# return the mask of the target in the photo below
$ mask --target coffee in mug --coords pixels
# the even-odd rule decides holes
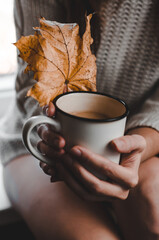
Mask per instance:
[[[92,111],[84,111],[86,112],[82,111],[80,112],[72,112],[71,114],[76,116],[85,118],[96,119],[105,119],[109,117],[105,114],[100,113]]]

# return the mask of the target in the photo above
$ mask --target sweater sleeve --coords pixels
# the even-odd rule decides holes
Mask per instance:
[[[157,86],[155,90],[153,92],[150,97],[146,99],[146,100],[139,111],[131,116],[130,117],[127,122],[126,131],[133,128],[138,127],[142,127],[142,126],[146,127],[150,127],[158,131],[159,131],[159,86]]]
[[[33,73],[24,74],[24,70],[27,65],[18,57],[18,70],[16,80],[16,93],[11,105],[8,109],[6,115],[0,122],[0,158],[4,165],[16,157],[22,155],[28,153],[23,145],[21,135],[23,123],[31,116],[41,114],[41,109],[36,101],[32,97],[27,98],[26,94],[28,90],[35,82],[33,79]],[[63,1],[57,0],[49,0],[45,1],[41,0],[15,0],[14,13],[17,41],[23,34],[24,36],[28,35],[33,34],[33,27],[39,25],[38,21],[39,17],[43,16],[47,19],[54,20],[61,22],[66,21],[66,14],[65,7]]]

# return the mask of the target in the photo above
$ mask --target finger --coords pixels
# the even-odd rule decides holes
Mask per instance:
[[[42,170],[45,166],[47,164],[41,161],[39,163],[40,168],[42,168]]]
[[[56,149],[58,150],[62,148],[64,148],[65,144],[65,141],[63,137],[51,130],[50,126],[46,125],[47,124],[43,124],[39,126],[37,131],[40,138],[46,143],[50,146],[51,146]]]
[[[58,182],[65,181],[63,179],[58,176],[57,171],[56,174],[51,176],[50,181],[50,182],[55,183],[53,182]],[[56,170],[57,170],[57,169],[56,168]]]
[[[78,181],[79,182],[84,186],[91,195],[98,197],[106,198],[110,200],[115,199],[126,199],[128,195],[128,189],[123,188],[125,187],[119,185],[115,183],[111,183],[107,181],[104,181],[98,178],[86,169],[80,164],[76,161],[68,156],[64,159],[63,160],[64,165],[69,169],[70,169],[72,173]]]
[[[94,196],[85,189],[84,186],[83,186],[79,183],[78,182],[70,173],[67,169],[67,168],[62,165],[63,164],[58,164],[58,174],[60,179],[64,179],[63,180],[68,186],[70,188],[81,198],[85,200],[94,201],[102,201],[106,200],[106,197]],[[53,179],[52,177],[52,181],[54,181]],[[55,180],[56,182],[56,179]]]
[[[137,173],[140,165],[141,159],[141,154],[135,151],[133,152],[132,152],[128,154],[122,154],[120,164],[122,166],[130,169],[134,169],[135,171],[135,168]]]
[[[39,143],[38,141],[37,147],[41,154],[45,155],[46,156],[56,163],[56,162],[60,157],[61,159],[61,156],[65,153],[64,149],[61,149],[58,151],[47,145],[45,142],[41,141]]]
[[[96,172],[100,175],[105,176],[122,185],[128,188],[128,189],[133,187],[137,185],[138,180],[138,176],[133,168],[123,166],[115,163],[111,161],[80,146],[76,146],[71,149],[70,154],[78,161],[83,165],[88,167]],[[138,161],[138,160],[137,156],[136,159],[134,156],[133,161]]]
[[[42,110],[43,110],[43,114],[49,117],[53,117],[55,114],[55,107],[53,103],[51,101],[50,103],[44,106]]]
[[[43,162],[40,161],[40,164],[39,164],[45,174],[52,176],[55,175],[55,170],[47,164]]]
[[[133,151],[136,151],[141,152],[145,149],[146,145],[146,141],[145,141],[144,137],[143,137],[140,135],[135,134],[133,135],[129,135],[123,136],[119,138],[115,139],[111,142],[111,146],[119,152],[122,153],[129,153]]]
[[[46,112],[46,115],[49,117],[53,117],[55,114],[55,107],[53,103],[51,102],[50,102]]]
[[[44,115],[46,115],[46,112],[49,106],[48,104],[46,105],[42,108],[42,110]]]

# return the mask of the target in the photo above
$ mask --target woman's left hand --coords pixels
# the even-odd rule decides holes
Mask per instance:
[[[116,199],[126,199],[129,193],[129,190],[137,185],[138,181],[138,171],[142,154],[146,147],[146,140],[141,136],[136,134],[134,135],[129,135],[121,137],[112,141],[111,144],[114,149],[122,154],[120,165],[112,162],[111,161],[80,146],[76,146],[72,148],[69,154],[65,154],[62,158],[62,162],[57,163],[57,177],[52,176],[52,182],[62,180],[75,192],[82,198],[86,200],[99,201],[111,200]],[[106,180],[102,180],[97,177],[87,170],[84,165],[92,169],[99,174],[105,177]]]

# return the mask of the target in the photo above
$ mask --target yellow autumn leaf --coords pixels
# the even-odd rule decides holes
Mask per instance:
[[[22,37],[14,44],[20,51],[19,56],[28,63],[25,72],[34,71],[34,79],[38,82],[28,91],[27,96],[31,96],[37,100],[42,107],[54,99],[57,95],[61,94],[65,91],[96,91],[96,58],[92,53],[90,47],[93,41],[92,36],[91,38],[90,21],[92,16],[91,14],[86,17],[86,29],[81,39],[79,32],[79,25],[75,23],[71,24],[64,24],[53,21],[49,21],[43,18],[40,19],[40,27],[33,28],[37,31],[33,35]]]

